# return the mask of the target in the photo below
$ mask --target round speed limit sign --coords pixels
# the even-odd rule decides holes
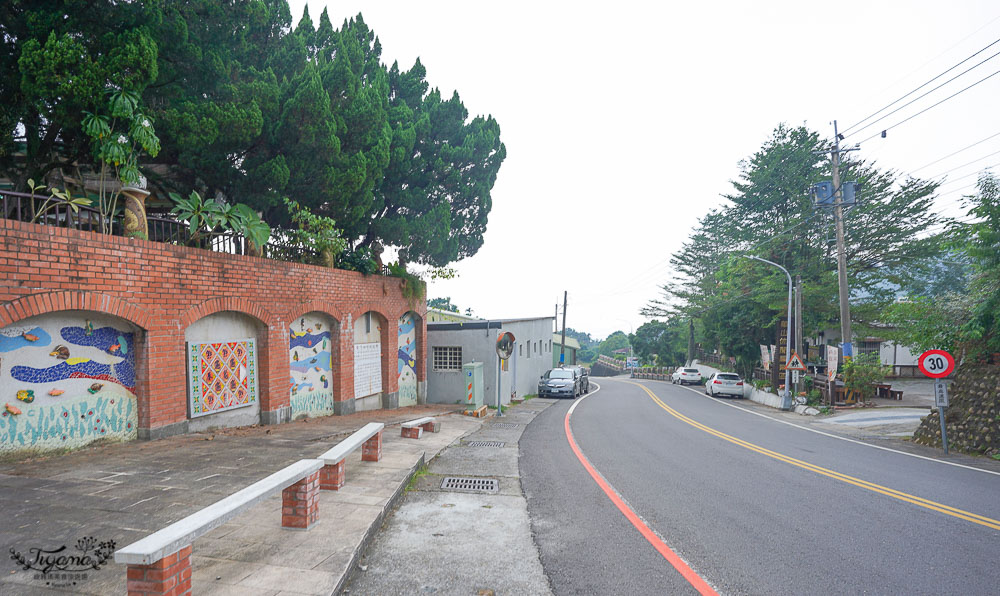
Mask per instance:
[[[955,362],[953,357],[947,352],[943,350],[929,350],[920,355],[918,362],[918,368],[925,376],[936,379],[948,376],[955,369]]]

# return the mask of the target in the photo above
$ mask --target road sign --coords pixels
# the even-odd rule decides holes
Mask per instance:
[[[929,350],[922,353],[918,360],[918,368],[924,375],[931,378],[938,379],[948,376],[954,370],[955,364],[954,358],[947,352],[943,350]]]
[[[511,355],[513,351],[515,343],[515,339],[513,334],[509,332],[504,332],[498,337],[496,345],[496,351],[500,359],[508,359]]]
[[[793,351],[792,356],[788,361],[785,366],[786,369],[794,371],[806,371],[806,368],[801,358],[797,353]]]
[[[937,379],[935,381],[935,407],[949,407],[949,400],[947,384],[943,380]]]

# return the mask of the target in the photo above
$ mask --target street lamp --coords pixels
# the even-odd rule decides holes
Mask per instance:
[[[786,357],[792,346],[791,332],[792,328],[791,320],[792,316],[792,281],[789,272],[783,267],[774,262],[750,255],[742,255],[746,258],[759,261],[776,267],[785,273],[788,283],[788,302],[787,313],[786,336]],[[783,395],[782,409],[787,410],[791,409],[792,400],[790,387],[791,381],[791,371],[788,369],[786,361],[785,374],[785,391]]]

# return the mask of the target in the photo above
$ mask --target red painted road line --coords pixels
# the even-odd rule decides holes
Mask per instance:
[[[644,522],[622,499],[614,488],[609,485],[591,464],[575,442],[570,426],[570,418],[572,410],[567,413],[564,422],[565,432],[570,446],[583,466],[602,490],[629,521],[666,560],[703,596],[718,596],[717,592],[652,531]]]

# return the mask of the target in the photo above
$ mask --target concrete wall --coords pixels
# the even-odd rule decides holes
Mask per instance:
[[[427,401],[431,403],[461,403],[466,395],[462,371],[433,371],[433,347],[438,346],[462,347],[462,362],[484,362],[484,404],[496,406],[497,378],[497,358],[495,346],[499,334],[510,331],[515,336],[516,346],[508,370],[501,373],[500,382],[501,402],[509,405],[512,389],[516,389],[518,396],[537,393],[537,383],[541,375],[551,367],[551,339],[552,317],[545,318],[486,322],[479,323],[479,327],[491,325],[487,328],[477,328],[472,324],[455,325],[428,323],[426,360],[427,380]]]

